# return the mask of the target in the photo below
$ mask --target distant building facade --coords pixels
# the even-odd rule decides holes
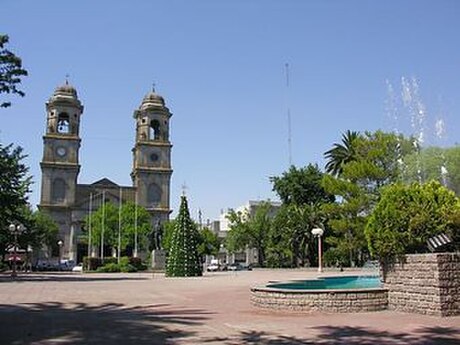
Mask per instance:
[[[48,214],[56,221],[59,227],[59,238],[63,243],[61,254],[63,258],[80,261],[83,255],[88,255],[87,245],[80,242],[79,238],[87,216],[100,207],[102,201],[116,203],[131,201],[146,208],[151,216],[152,228],[168,220],[170,212],[170,180],[173,171],[171,167],[171,151],[172,145],[169,139],[169,122],[172,115],[166,106],[163,97],[152,91],[145,96],[138,109],[134,110],[135,128],[135,144],[133,148],[132,186],[121,186],[105,178],[90,184],[78,184],[78,176],[80,171],[79,152],[81,142],[80,127],[84,107],[78,97],[76,89],[66,81],[65,85],[59,86],[46,104],[46,129],[43,138],[43,155],[41,163],[41,192],[39,209]]]
[[[219,220],[212,222],[213,226],[212,229],[220,239],[225,239],[231,228],[231,224],[228,218],[229,213],[232,211],[245,213],[251,216],[254,216],[259,206],[263,203],[269,202],[271,206],[269,212],[269,217],[274,217],[283,203],[279,202],[271,201],[259,201],[249,200],[247,203],[235,209],[227,209],[227,211],[222,211],[219,217]],[[248,264],[256,264],[258,261],[258,254],[256,249],[252,248],[247,248],[243,251],[235,253],[231,253],[224,247],[222,247],[218,255],[219,260],[224,263],[229,264],[237,262]]]

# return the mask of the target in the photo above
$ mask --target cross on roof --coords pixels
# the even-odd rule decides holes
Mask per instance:
[[[185,182],[184,180],[184,182],[181,187],[182,187],[182,196],[185,196],[186,195],[186,191],[188,188],[188,187]]]

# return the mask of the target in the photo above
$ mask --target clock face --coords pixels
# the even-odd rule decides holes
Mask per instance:
[[[154,162],[155,162],[159,160],[159,158],[158,154],[154,153],[153,152],[150,156],[150,159]]]
[[[60,157],[64,157],[67,153],[67,152],[66,148],[61,146],[62,147],[58,147],[56,150],[57,155]]]

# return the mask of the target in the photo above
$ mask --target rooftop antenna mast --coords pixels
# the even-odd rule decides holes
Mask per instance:
[[[289,74],[289,64],[285,62],[286,89],[286,102],[287,112],[288,132],[288,151],[289,167],[292,166],[292,143],[291,124],[291,115],[289,101],[289,85],[290,81]]]

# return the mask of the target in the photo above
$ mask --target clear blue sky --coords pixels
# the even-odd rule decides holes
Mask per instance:
[[[291,108],[293,163],[298,166],[314,163],[324,166],[323,154],[347,129],[360,130],[393,129],[385,106],[388,96],[386,80],[393,84],[397,96],[401,91],[401,77],[417,78],[423,103],[427,111],[426,132],[433,132],[433,120],[440,115],[447,125],[444,146],[459,142],[460,112],[460,2],[455,0],[409,1],[294,1],[276,0],[188,1],[38,1],[2,0],[0,7],[0,32],[10,35],[9,48],[22,57],[24,65],[31,75],[22,82],[26,98],[14,98],[12,108],[0,110],[0,141],[5,144],[13,142],[24,147],[35,183],[29,200],[36,205],[39,200],[42,136],[45,126],[45,103],[68,73],[85,107],[81,128],[82,143],[80,183],[89,183],[106,176],[118,184],[130,185],[135,124],[132,115],[153,82],[173,113],[171,133],[173,144],[172,206],[176,212],[182,183],[186,182],[193,217],[201,207],[204,219],[217,217],[221,209],[238,206],[250,199],[274,198],[268,178],[281,173],[288,168],[287,105]],[[400,130],[409,135],[411,130],[401,108]],[[284,64],[290,63],[290,87],[286,90]]]

